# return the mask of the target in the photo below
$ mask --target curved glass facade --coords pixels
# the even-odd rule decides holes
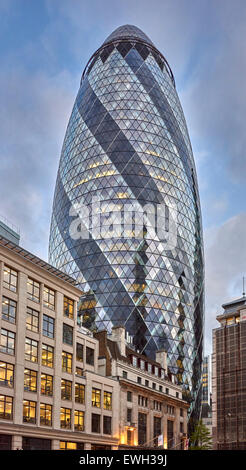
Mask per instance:
[[[55,191],[50,235],[49,256],[50,263],[77,279],[84,293],[81,299],[80,313],[84,326],[111,331],[112,325],[124,325],[130,334],[137,349],[152,357],[155,351],[163,348],[168,351],[169,365],[187,391],[187,396],[197,396],[200,385],[203,339],[203,248],[200,206],[194,160],[184,116],[175,87],[174,79],[167,61],[142,31],[133,26],[126,25],[119,28],[112,33],[90,59],[82,76],[80,88],[71,114],[62,149]],[[162,230],[150,229],[150,217],[145,207],[154,207],[154,221],[157,221],[158,207],[166,205],[157,222]],[[171,245],[167,243],[163,233],[168,233],[171,219],[173,223],[173,237]],[[140,218],[143,223],[143,232],[137,230]],[[143,218],[137,216],[143,213]]]

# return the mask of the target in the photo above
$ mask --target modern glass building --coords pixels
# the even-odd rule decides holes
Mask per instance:
[[[168,351],[169,367],[177,376],[191,398],[198,395],[201,388],[201,371],[203,339],[203,250],[201,216],[195,164],[185,120],[175,86],[173,74],[166,60],[144,33],[135,26],[125,25],[116,29],[93,55],[85,68],[65,136],[59,166],[54,198],[50,235],[49,254],[50,263],[74,277],[83,291],[79,314],[85,327],[110,330],[115,325],[125,326],[137,350],[152,357],[155,350],[164,348]]]

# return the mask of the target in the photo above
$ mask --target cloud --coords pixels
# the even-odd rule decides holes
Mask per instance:
[[[242,293],[242,278],[246,271],[246,239],[245,235],[246,217],[246,213],[241,213],[225,221],[221,226],[212,228],[205,230],[205,265],[206,279],[205,283],[206,295],[206,313],[205,317],[207,349],[211,351],[212,329],[219,326],[215,316],[222,312],[221,305],[232,299],[241,297]]]
[[[0,132],[1,172],[0,198],[1,202],[0,213],[6,217],[16,225],[20,227],[21,233],[21,243],[30,250],[45,258],[47,257],[47,246],[50,217],[55,180],[62,143],[74,99],[73,81],[67,72],[51,77],[41,73],[28,75],[24,69],[6,69],[0,73],[0,96],[2,107],[0,112],[1,126]]]

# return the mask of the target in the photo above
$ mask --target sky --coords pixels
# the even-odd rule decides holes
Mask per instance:
[[[245,207],[246,161],[245,151],[246,145],[245,119],[246,111],[246,27],[246,0],[20,0],[0,0],[0,175],[0,215],[19,227],[21,234],[21,246],[47,261],[48,255],[48,240],[54,188],[63,139],[84,67],[92,54],[112,31],[122,24],[134,24],[145,32],[167,59],[175,76],[176,86],[186,118],[197,168],[203,220],[205,260],[205,353],[210,354],[212,350],[212,329],[217,327],[216,315],[222,312],[221,305],[242,295],[242,279],[246,272],[246,211]]]

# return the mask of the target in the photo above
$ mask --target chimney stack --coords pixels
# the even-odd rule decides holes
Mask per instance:
[[[161,367],[165,370],[165,374],[167,375],[167,351],[163,349],[161,350],[156,351],[156,362],[160,363]]]

